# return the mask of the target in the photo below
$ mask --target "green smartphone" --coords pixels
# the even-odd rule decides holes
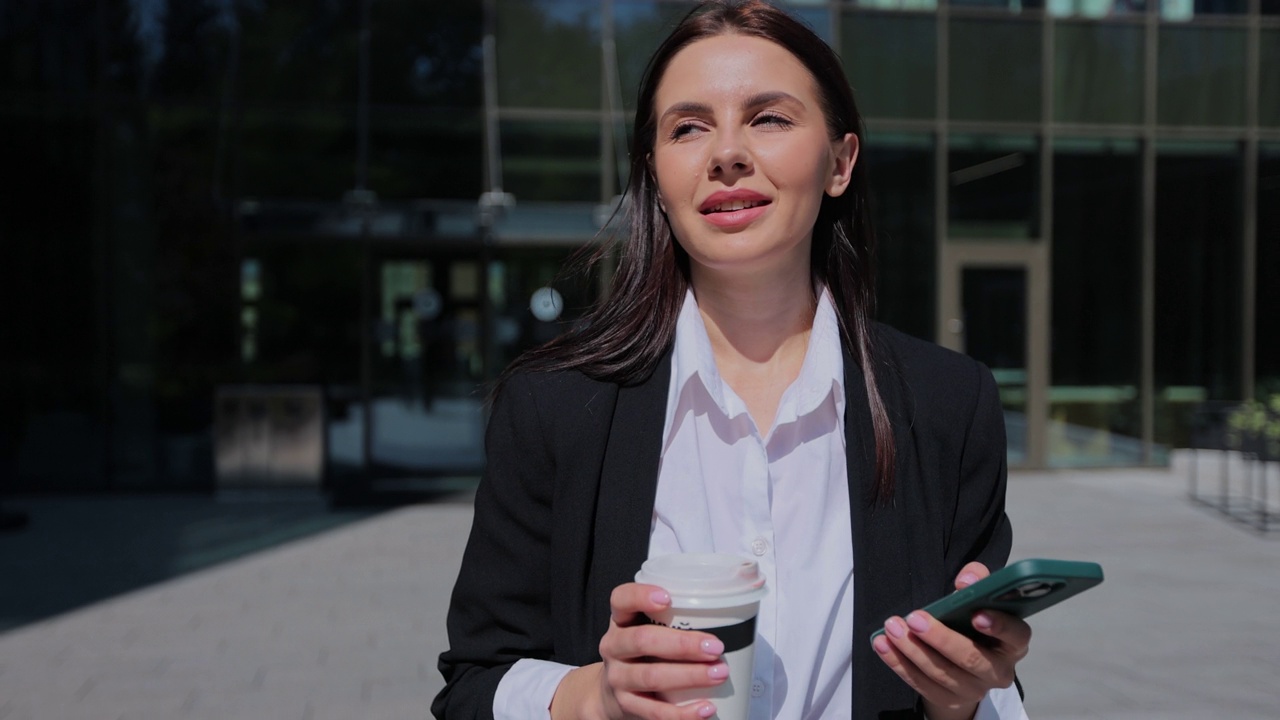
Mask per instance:
[[[949,627],[974,639],[985,640],[990,639],[972,627],[971,617],[976,611],[991,609],[1024,618],[1095,586],[1103,582],[1103,571],[1098,563],[1047,559],[1024,559],[1008,566],[969,586],[940,599],[922,609]],[[871,640],[885,631],[881,628],[871,635]]]

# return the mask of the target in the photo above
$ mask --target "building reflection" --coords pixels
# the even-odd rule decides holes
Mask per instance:
[[[597,246],[626,174],[633,96],[653,45],[689,3],[652,0],[476,0],[445,3],[354,0],[303,5],[80,2],[0,10],[0,127],[9,189],[0,201],[11,321],[7,321],[0,492],[206,490],[252,483],[305,485],[351,501],[418,491],[481,470],[485,395],[502,368],[521,351],[553,337],[599,298],[606,278],[565,271],[576,251]],[[901,329],[972,354],[990,365],[1000,380],[1014,465],[1034,467],[1157,464],[1186,442],[1196,406],[1280,392],[1280,308],[1270,287],[1280,270],[1280,8],[1276,0],[811,1],[784,3],[839,49],[870,126],[865,145],[881,236],[880,317]],[[549,286],[564,300],[560,315],[542,320],[530,309],[536,292]]]

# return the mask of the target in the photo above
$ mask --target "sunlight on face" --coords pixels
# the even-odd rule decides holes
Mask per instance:
[[[807,278],[812,231],[824,194],[839,195],[846,189],[857,150],[857,138],[851,134],[831,141],[815,81],[804,66],[783,47],[759,38],[729,33],[697,41],[675,54],[661,79],[655,97],[657,127],[652,162],[661,202],[675,235],[692,260],[695,275],[709,273],[751,274],[802,271]]]

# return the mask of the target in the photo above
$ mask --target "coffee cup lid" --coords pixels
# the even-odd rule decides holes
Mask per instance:
[[[636,576],[636,582],[660,586],[672,596],[673,605],[681,607],[725,607],[759,601],[766,593],[765,578],[756,561],[735,555],[686,553],[660,556],[645,561]]]

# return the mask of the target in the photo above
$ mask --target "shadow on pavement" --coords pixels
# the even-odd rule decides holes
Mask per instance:
[[[6,510],[23,512],[30,518],[26,527],[0,534],[0,633],[127,592],[376,516],[388,506],[332,509],[319,498],[260,501],[248,499],[229,501],[207,496],[88,496],[17,498],[6,499]],[[446,495],[436,501],[449,502],[458,500]]]

